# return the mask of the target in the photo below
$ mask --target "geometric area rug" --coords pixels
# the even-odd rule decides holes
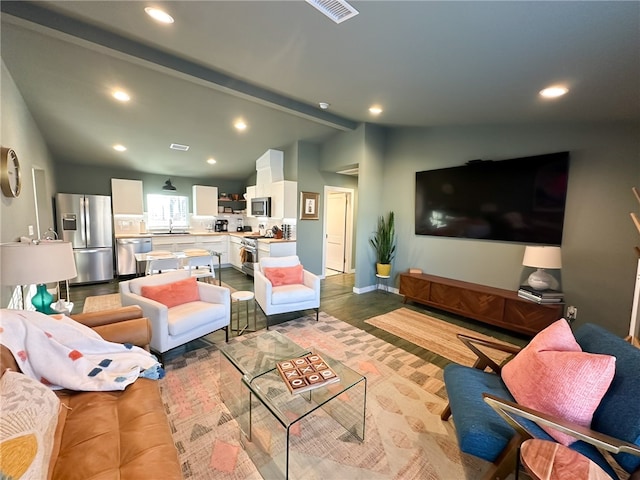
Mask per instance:
[[[361,443],[319,409],[311,414],[312,418],[291,433],[298,440],[292,443],[292,455],[303,459],[308,468],[300,478],[329,480],[336,479],[419,479],[444,480],[481,478],[490,464],[459,452],[452,421],[444,422],[438,416],[447,403],[441,368],[322,312],[318,321],[312,316],[301,317],[272,327],[304,348],[316,348],[367,377],[365,440]],[[220,352],[214,344],[173,358],[165,364],[166,376],[159,383],[185,479],[258,479],[262,478],[240,443],[239,427],[220,398],[219,389]],[[230,342],[241,342],[264,331],[233,338]]]

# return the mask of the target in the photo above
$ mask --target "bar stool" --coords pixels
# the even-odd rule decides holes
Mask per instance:
[[[255,304],[253,310],[253,318],[254,330],[248,330],[249,324],[249,301],[254,299],[254,293],[250,291],[237,291],[232,293],[231,294],[232,302],[236,303],[236,329],[233,329],[231,322],[230,327],[231,331],[237,332],[238,336],[242,335],[245,331],[254,332],[256,331],[256,309]],[[240,303],[245,301],[246,307],[246,325],[240,330]]]

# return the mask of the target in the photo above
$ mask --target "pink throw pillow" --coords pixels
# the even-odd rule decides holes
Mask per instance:
[[[273,286],[278,286],[296,284],[303,284],[303,267],[300,263],[299,265],[288,267],[267,267],[263,268],[264,274]]]
[[[186,279],[171,283],[152,286],[142,286],[141,291],[141,295],[163,304],[170,308],[182,304],[200,300],[199,292],[197,282],[195,278],[186,278]]]
[[[574,422],[586,427],[590,427],[593,414],[610,385],[615,373],[615,357],[607,355],[584,353],[576,341],[566,320],[560,319],[536,335],[528,345],[502,368],[502,379],[517,402],[527,407]],[[560,443],[567,446],[576,441],[574,437],[560,432],[549,427],[541,426],[546,432]]]

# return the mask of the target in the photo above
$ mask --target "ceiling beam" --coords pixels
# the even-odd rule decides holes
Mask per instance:
[[[1,1],[0,8],[1,12],[72,36],[129,56],[202,80],[220,90],[291,113],[340,130],[355,130],[359,124],[350,119],[322,110],[317,106],[298,101],[275,92],[236,78],[201,64],[187,60],[117,34],[99,27],[45,8],[35,3],[24,1]]]

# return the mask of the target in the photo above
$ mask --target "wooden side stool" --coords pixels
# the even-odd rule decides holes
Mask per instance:
[[[254,304],[253,313],[253,330],[248,330],[249,324],[249,301],[254,299],[254,293],[250,291],[236,291],[231,294],[232,303],[236,303],[236,329],[233,329],[232,322],[230,326],[231,331],[236,331],[238,336],[242,335],[245,331],[254,332],[256,331],[256,307]],[[240,329],[240,303],[245,301],[246,307],[246,325]]]
[[[588,458],[568,448],[561,444],[545,440],[531,439],[522,443],[520,451],[520,458],[525,470],[535,480],[610,480],[610,476],[599,466]]]

